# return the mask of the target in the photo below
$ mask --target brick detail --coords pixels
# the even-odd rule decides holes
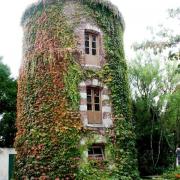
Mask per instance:
[[[80,105],[80,111],[87,111],[87,105]]]
[[[80,92],[86,92],[86,85],[84,86],[80,86],[79,88]]]
[[[87,100],[86,99],[82,99],[81,97],[80,102],[81,105],[86,105],[87,104]]]
[[[111,119],[112,118],[111,115],[112,117],[111,113],[107,112],[103,112],[103,119]]]
[[[80,83],[80,88],[79,86],[80,92],[80,109],[81,119],[84,125],[84,127],[90,128],[91,129],[95,128],[95,129],[99,128],[98,129],[106,127],[111,127],[113,124],[112,117],[110,95],[109,97],[110,92],[107,88],[107,86],[103,85],[98,79],[95,79],[91,80],[87,80],[83,82]],[[87,112],[87,96],[86,87],[89,86],[99,87],[102,89],[101,94],[102,103],[101,101],[102,115],[102,124],[97,124],[99,125],[93,124],[95,125],[89,124],[88,125]]]
[[[102,106],[110,106],[110,100],[102,100]]]
[[[109,95],[110,93],[108,89],[107,88],[103,88],[102,93],[104,95]]]

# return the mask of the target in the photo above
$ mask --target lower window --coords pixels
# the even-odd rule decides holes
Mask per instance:
[[[103,160],[105,158],[104,149],[104,145],[102,144],[93,144],[88,150],[88,158],[91,159]]]

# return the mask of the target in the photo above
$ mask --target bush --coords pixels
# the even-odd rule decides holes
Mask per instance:
[[[173,180],[177,179],[176,176],[178,174],[180,174],[180,167],[177,168],[173,170],[174,169],[169,170],[165,173],[163,174],[162,179]]]

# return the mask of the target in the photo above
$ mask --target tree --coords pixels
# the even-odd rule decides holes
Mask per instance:
[[[164,124],[164,126],[168,132],[169,134],[169,131],[172,135],[174,132],[174,142],[176,146],[176,147],[180,147],[180,86],[178,85],[173,93],[169,95],[168,100],[168,101],[165,114],[164,113],[164,117],[166,120]],[[172,146],[170,142],[171,142],[169,139],[169,144]]]
[[[175,107],[175,101],[177,95],[180,98],[179,94],[175,93],[178,81],[179,75],[176,70],[177,65],[170,62],[166,63],[162,66],[160,64],[160,58],[158,55],[154,55],[151,51],[140,51],[132,62],[129,68],[130,76],[130,81],[132,89],[133,99],[133,104],[135,127],[136,127],[137,141],[139,168],[142,175],[153,174],[159,172],[159,169],[166,167],[170,164],[169,158],[171,154],[173,158],[173,153],[175,149],[175,143],[171,143],[173,137],[175,131],[177,135],[178,134],[175,129],[179,110],[178,111],[179,106]],[[168,120],[173,122],[171,127],[169,127]],[[171,117],[167,114],[171,111],[172,116]],[[174,105],[172,109],[168,107]]]
[[[180,145],[179,141],[180,137],[179,103],[180,93],[178,86],[178,80],[180,72],[180,65],[178,60],[180,60],[180,36],[178,31],[180,27],[180,8],[168,9],[168,18],[166,21],[166,25],[160,25],[156,27],[147,27],[150,33],[147,39],[142,42],[134,43],[132,47],[138,55],[132,60],[130,70],[131,82],[133,97],[134,116],[137,135],[137,144],[139,156],[139,166],[141,173],[151,174],[155,173],[158,168],[166,167],[171,164],[171,159],[169,162],[168,158],[175,157],[174,154],[176,146]]]
[[[180,26],[180,8],[175,8],[177,9],[168,9],[168,17],[166,20],[166,26],[165,23],[161,24],[154,28],[153,27],[149,27],[146,29],[150,32],[150,36],[148,36],[149,38],[139,43],[134,43],[132,47],[136,51],[140,49],[152,49],[156,55],[158,53],[163,53],[168,54],[166,57],[166,59],[173,60],[180,60],[180,36],[179,32]]]
[[[16,114],[16,103],[17,85],[16,80],[10,77],[10,71],[7,65],[3,64],[2,59],[2,57],[0,57],[0,118],[0,147],[11,147],[13,146],[16,130],[15,124]]]

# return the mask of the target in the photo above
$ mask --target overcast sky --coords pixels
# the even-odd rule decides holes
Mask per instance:
[[[124,40],[125,44],[126,54],[128,56],[129,49],[131,44],[135,41],[139,41],[145,38],[146,34],[146,26],[153,26],[159,23],[161,23],[166,16],[166,10],[169,8],[180,7],[180,0],[111,0],[114,4],[118,6],[119,9],[122,13],[124,17],[126,25],[125,35]],[[22,30],[20,24],[20,20],[23,12],[27,6],[33,2],[35,2],[38,0],[0,0],[0,56],[3,56],[3,62],[9,66],[14,77],[18,77],[18,71],[20,64],[21,60],[22,48]]]

